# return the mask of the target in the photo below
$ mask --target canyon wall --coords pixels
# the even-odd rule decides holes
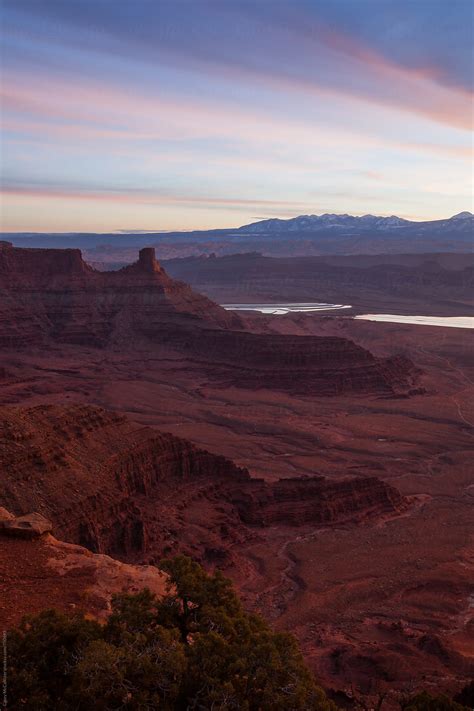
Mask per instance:
[[[226,332],[207,332],[205,339],[195,337],[187,338],[187,347],[205,363],[213,363],[213,377],[226,385],[242,386],[252,390],[263,388],[288,391],[300,395],[382,394],[389,395],[398,392],[409,393],[417,382],[420,372],[409,359],[402,356],[380,359],[348,339],[335,337],[301,336],[224,331]]]
[[[155,259],[154,249],[141,249],[138,262],[115,272],[98,272],[84,262],[79,250],[18,249],[4,245],[0,250],[0,348],[11,349],[55,346],[69,344],[82,346],[133,350],[139,345],[153,350],[165,348],[192,362],[216,382],[252,389],[269,388],[313,395],[335,395],[343,393],[378,394],[408,393],[417,379],[417,371],[407,359],[378,359],[348,339],[308,336],[285,336],[246,332],[240,318],[197,293],[184,283],[171,279]]]
[[[406,501],[394,487],[389,486],[376,477],[361,477],[334,482],[322,477],[282,479],[269,486],[261,480],[252,480],[252,485],[244,488],[239,498],[235,500],[241,519],[247,524],[264,526],[277,525],[294,525],[315,524],[319,525],[367,520],[374,517],[403,511],[406,507]]]
[[[209,327],[239,327],[240,321],[237,316],[226,311],[205,297],[193,291],[190,287],[167,276],[154,257],[154,249],[141,249],[138,262],[115,272],[98,272],[84,262],[80,250],[18,249],[8,246],[0,247],[0,347],[19,347],[51,341],[103,347],[112,341],[131,342],[139,335],[162,339],[164,326],[170,322],[185,328],[202,321]]]
[[[386,313],[417,313],[416,309],[423,309],[418,313],[438,315],[457,315],[470,312],[473,303],[474,269],[472,254],[388,254],[315,257],[268,257],[254,252],[213,258],[201,257],[167,260],[165,266],[170,275],[190,283],[196,289],[221,303],[250,302],[307,302],[342,303],[374,312],[383,309],[405,309]]]
[[[255,535],[255,528],[275,525],[294,526],[311,523],[319,526],[367,519],[403,511],[407,502],[394,488],[375,478],[357,478],[333,482],[321,477],[307,477],[269,483],[251,477],[247,471],[234,465],[231,461],[198,448],[184,440],[131,422],[122,416],[89,406],[41,406],[27,409],[3,408],[0,413],[0,469],[3,479],[0,504],[17,515],[37,511],[52,521],[56,534],[67,541],[83,545],[93,551],[113,554],[127,560],[156,561],[165,553],[183,551],[202,559],[218,556],[225,557],[232,546]]]

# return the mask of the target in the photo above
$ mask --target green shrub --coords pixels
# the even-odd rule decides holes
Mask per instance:
[[[169,575],[168,591],[164,598],[158,599],[146,590],[134,595],[123,594],[113,597],[111,614],[106,624],[102,626],[79,615],[68,617],[52,610],[26,620],[9,635],[8,674],[9,710],[28,709],[39,711],[109,711],[121,709],[132,711],[183,709],[253,711],[335,711],[335,707],[315,683],[303,660],[294,638],[286,634],[274,633],[260,617],[245,612],[228,579],[218,572],[211,576],[189,558],[181,556],[164,561],[161,566]]]
[[[474,709],[474,680],[473,680],[463,688],[454,698],[456,702],[469,708],[470,709]]]
[[[457,703],[444,695],[432,695],[425,691],[423,691],[410,698],[407,703],[402,705],[403,711],[466,711],[466,707]]]

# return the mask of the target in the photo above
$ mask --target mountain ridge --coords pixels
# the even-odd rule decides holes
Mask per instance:
[[[165,230],[158,228],[154,230],[132,229],[128,230],[120,228],[112,232],[76,232],[72,231],[62,232],[23,231],[15,232],[0,230],[0,236],[12,238],[19,237],[35,237],[46,235],[68,237],[93,235],[100,236],[120,237],[134,235],[142,238],[172,235],[186,235],[204,233],[224,234],[243,230],[253,226],[274,223],[288,223],[304,219],[314,219],[327,221],[337,218],[351,219],[363,223],[376,223],[394,226],[409,225],[439,224],[461,219],[469,219],[474,220],[474,214],[466,209],[447,218],[441,218],[433,220],[411,220],[394,215],[387,216],[368,213],[361,215],[351,215],[347,213],[330,213],[297,215],[291,218],[267,218],[259,220],[236,227],[202,229],[196,228],[188,230]]]
[[[421,228],[426,225],[431,225],[435,227],[446,226],[454,221],[456,227],[461,224],[469,222],[472,228],[474,221],[474,215],[468,211],[463,211],[446,219],[429,221],[413,221],[393,215],[387,217],[383,216],[368,214],[357,216],[346,214],[331,213],[304,215],[300,215],[289,219],[271,218],[242,226],[237,230],[242,233],[276,231],[308,231],[326,228],[358,228],[384,230],[390,230],[405,227],[416,227]]]
[[[288,219],[271,218],[233,228],[166,232],[161,231],[142,233],[136,231],[100,233],[10,233],[4,232],[0,237],[13,243],[15,247],[40,248],[79,248],[84,250],[85,261],[97,264],[114,264],[118,268],[134,261],[137,249],[144,247],[156,247],[159,259],[166,259],[215,254],[219,256],[252,251],[258,251],[268,256],[296,256],[350,254],[389,254],[435,252],[465,252],[470,249],[474,230],[474,216],[465,210],[447,219],[415,222],[394,215],[386,217],[375,215],[352,216],[347,214],[302,215]]]

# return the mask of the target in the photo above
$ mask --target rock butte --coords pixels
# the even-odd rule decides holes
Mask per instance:
[[[240,318],[167,275],[156,260],[152,248],[141,249],[138,262],[115,272],[98,272],[83,261],[80,250],[18,249],[5,245],[0,251],[0,348],[29,348],[60,344],[134,349],[138,343],[163,347],[177,351],[196,361],[219,382],[249,388],[271,388],[310,394],[371,393],[408,393],[416,382],[418,371],[408,359],[401,356],[379,359],[348,339],[334,337],[266,335],[246,332]]]
[[[205,317],[207,327],[224,327],[239,326],[240,320],[206,298],[198,294],[185,284],[169,278],[154,258],[154,250],[145,248],[140,251],[138,262],[117,272],[99,273],[83,261],[80,250],[74,249],[58,250],[20,249],[0,246],[0,292],[2,296],[2,324],[0,345],[18,347],[24,345],[43,344],[48,340],[86,345],[101,346],[125,338],[131,341],[136,334],[159,337],[163,324],[170,321],[176,326],[183,323],[190,326]]]

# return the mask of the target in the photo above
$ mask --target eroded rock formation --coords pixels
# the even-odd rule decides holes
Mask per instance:
[[[242,520],[248,524],[266,526],[278,524],[298,526],[306,524],[328,524],[339,522],[361,520],[402,511],[406,508],[406,501],[395,488],[386,484],[376,477],[364,477],[332,482],[324,477],[301,477],[303,478],[282,479],[270,485],[262,480],[252,480],[250,485],[243,490],[239,497],[234,500]]]
[[[288,336],[245,332],[240,318],[197,293],[184,283],[171,279],[157,262],[152,248],[141,249],[138,262],[115,272],[98,272],[84,262],[79,250],[18,249],[6,246],[0,248],[0,348],[55,347],[59,344],[134,349],[138,343],[153,350],[168,349],[190,361],[217,382],[251,389],[269,388],[313,395],[335,395],[343,393],[378,394],[408,393],[418,373],[407,358],[379,359],[347,339],[309,336]]]
[[[137,263],[116,272],[98,272],[83,261],[80,250],[20,249],[0,245],[0,347],[18,347],[44,344],[50,341],[99,346],[104,346],[115,340],[132,342],[138,336],[147,336],[158,340],[163,339],[163,324],[172,322],[174,326],[191,327],[195,321],[204,320],[207,327],[237,327],[240,323],[238,317],[226,311],[185,284],[171,279],[154,259],[154,249],[142,249]]]
[[[7,536],[2,528],[0,535],[0,625],[4,631],[19,623],[25,614],[35,614],[52,607],[69,613],[77,610],[100,619],[106,617],[110,611],[112,594],[122,592],[132,593],[147,588],[160,597],[165,593],[167,577],[155,567],[146,565],[131,565],[115,560],[107,555],[95,554],[83,547],[58,540],[48,532],[32,537],[18,536],[18,529],[9,532]],[[7,510],[0,510],[0,521],[17,521]]]
[[[17,538],[31,539],[38,538],[52,531],[52,525],[50,521],[40,514],[35,512],[21,516],[15,517],[10,515],[2,516],[2,512],[6,509],[0,509],[0,535],[16,537]]]
[[[68,541],[81,544],[94,551],[117,555],[127,560],[153,560],[168,552],[185,551],[203,559],[208,555],[225,556],[232,545],[259,534],[257,528],[274,525],[297,526],[304,524],[324,525],[366,519],[403,511],[407,502],[394,488],[375,478],[360,478],[331,482],[322,477],[310,477],[282,480],[272,484],[256,479],[227,459],[197,448],[185,440],[138,425],[121,416],[94,407],[78,406],[68,408],[41,406],[29,409],[3,408],[0,418],[0,469],[3,479],[0,503],[18,516],[35,509],[52,520],[57,534]]]
[[[214,377],[227,385],[243,386],[253,390],[264,388],[288,391],[299,394],[322,395],[356,394],[408,392],[417,380],[419,372],[409,359],[400,356],[384,359],[376,358],[370,352],[348,339],[335,337],[299,336],[272,334],[259,334],[229,331],[208,332],[205,339],[194,336],[188,337],[187,342],[189,349],[204,361],[212,363]]]

